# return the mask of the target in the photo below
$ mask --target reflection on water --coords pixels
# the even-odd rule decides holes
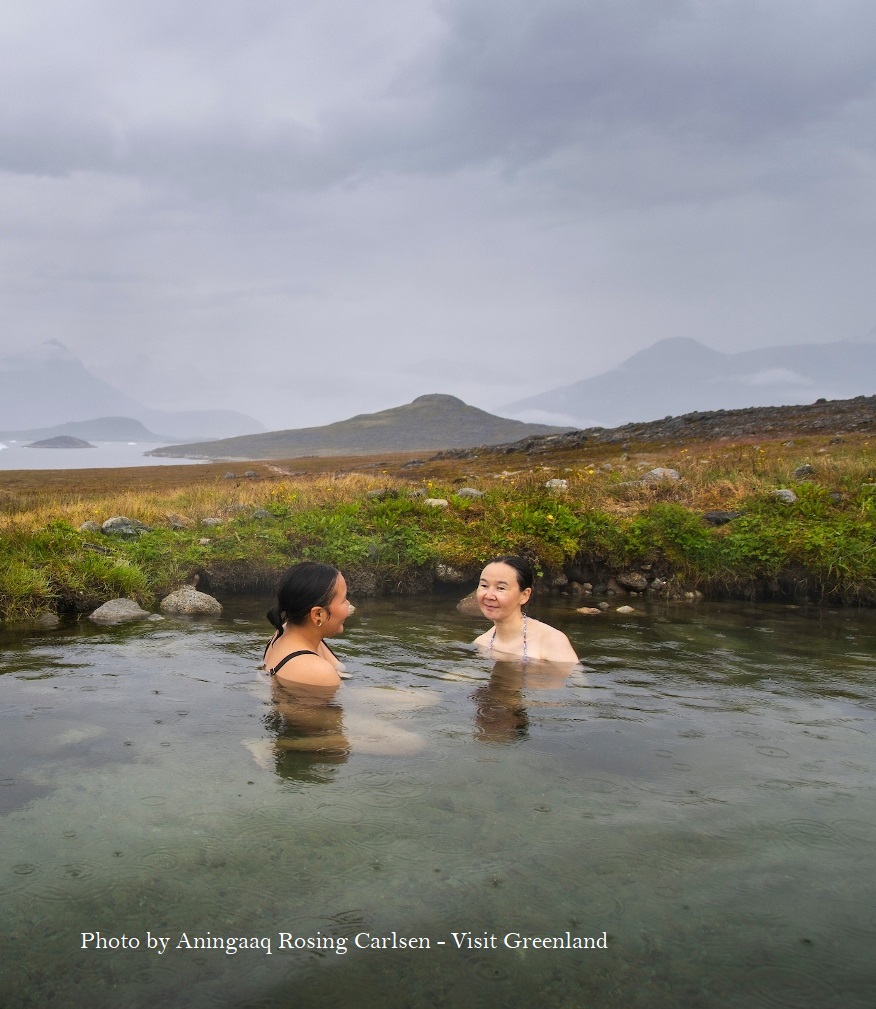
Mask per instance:
[[[479,626],[457,614],[451,600],[366,601],[337,647],[352,675],[331,702],[318,703],[280,688],[257,670],[266,636],[262,600],[227,602],[225,616],[213,624],[172,621],[116,628],[73,625],[38,634],[7,629],[0,650],[0,896],[4,908],[0,971],[4,1009],[35,1005],[223,1007],[505,1005],[641,1007],[871,1006],[876,915],[871,869],[876,830],[874,715],[876,704],[876,615],[714,605],[584,620],[555,608],[542,614],[569,634],[585,665],[569,670],[482,658],[469,645]],[[507,947],[505,934],[562,937],[607,936],[607,950]],[[194,937],[271,939],[272,950],[187,947]],[[137,949],[82,949],[82,933],[139,938]],[[430,939],[430,949],[368,947],[391,934]],[[147,946],[157,935],[169,941],[162,955]],[[280,950],[280,933],[302,945]]]

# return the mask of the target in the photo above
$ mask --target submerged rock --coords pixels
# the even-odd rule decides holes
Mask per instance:
[[[204,615],[215,616],[221,614],[222,610],[221,604],[213,596],[199,591],[189,586],[184,586],[165,597],[160,604],[161,612],[179,615]]]
[[[150,616],[149,612],[142,609],[136,601],[128,598],[116,598],[105,603],[89,615],[89,619],[98,624],[114,624],[134,620],[146,619]]]

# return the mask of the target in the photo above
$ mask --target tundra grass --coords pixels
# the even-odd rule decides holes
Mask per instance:
[[[125,471],[124,489],[114,489],[114,471],[94,471],[78,481],[58,474],[6,474],[0,484],[0,619],[28,619],[44,611],[85,613],[109,598],[126,595],[148,607],[183,582],[212,592],[255,590],[269,594],[284,568],[300,559],[326,560],[342,568],[358,592],[414,591],[431,588],[436,574],[472,581],[486,559],[502,552],[529,555],[547,584],[563,582],[563,575],[597,581],[631,568],[659,574],[670,592],[696,588],[707,593],[752,597],[772,595],[871,605],[876,601],[876,465],[868,438],[849,436],[839,440],[810,438],[796,442],[607,446],[556,454],[482,453],[476,458],[416,461],[395,457],[377,460],[295,460],[285,465],[251,464],[257,478],[224,479],[215,468],[173,467],[173,474],[155,474],[156,468]],[[86,521],[99,524],[117,514],[145,523],[149,531],[129,539],[80,529]],[[676,469],[680,479],[643,483],[642,476],[655,467]],[[702,516],[715,509],[737,514],[723,525],[709,525]],[[787,505],[772,493],[792,488],[798,501]]]

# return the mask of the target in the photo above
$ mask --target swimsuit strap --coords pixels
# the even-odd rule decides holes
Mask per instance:
[[[527,660],[527,616],[524,612],[523,617],[523,646],[522,657],[524,661]],[[496,634],[496,630],[494,626],[494,630],[489,643],[489,654],[492,655],[493,645]]]
[[[317,655],[317,653],[310,650],[298,650],[283,657],[277,664],[277,665],[268,671],[268,675],[275,675],[283,665],[292,659],[304,654],[313,655]]]

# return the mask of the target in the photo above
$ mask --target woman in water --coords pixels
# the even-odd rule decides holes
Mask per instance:
[[[324,640],[343,632],[345,621],[353,609],[347,597],[346,581],[340,571],[331,565],[314,562],[302,562],[286,570],[278,589],[277,604],[267,613],[267,618],[277,630],[265,649],[264,664],[269,674],[276,677],[276,682],[283,686],[336,689],[341,680],[342,664]]]
[[[533,569],[525,557],[503,556],[490,561],[482,571],[476,594],[478,604],[484,616],[493,622],[493,628],[477,638],[475,644],[489,654],[498,653],[519,656],[526,660],[575,663],[579,660],[568,638],[559,630],[528,616],[523,609],[531,596],[533,583]]]

